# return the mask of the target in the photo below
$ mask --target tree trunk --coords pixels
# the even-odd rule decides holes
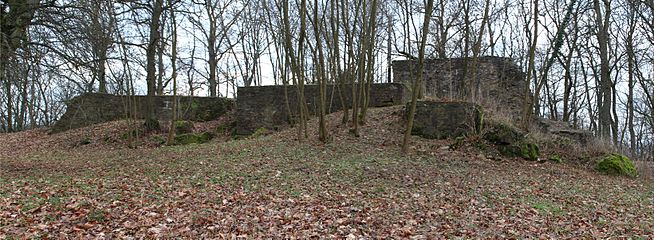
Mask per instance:
[[[533,108],[532,99],[537,99],[532,97],[530,87],[532,78],[532,74],[535,68],[535,52],[537,44],[539,11],[538,8],[538,0],[534,0],[534,13],[533,17],[534,27],[534,32],[533,32],[528,55],[528,62],[527,75],[525,80],[526,82],[526,86],[524,94],[523,105],[523,113],[522,126],[523,130],[528,130],[530,126]]]
[[[318,81],[319,85],[319,99],[318,103],[319,107],[319,140],[325,143],[328,141],[329,135],[327,131],[325,120],[326,88],[326,84],[325,67],[323,51],[321,35],[321,29],[322,23],[319,19],[318,10],[318,0],[314,0],[314,10],[313,27],[316,43],[318,54],[317,58],[318,64],[316,73],[316,77]]]
[[[150,22],[149,41],[147,46],[146,55],[147,62],[146,66],[147,76],[146,74],[147,88],[145,123],[145,127],[147,131],[150,131],[159,129],[159,122],[155,115],[154,97],[156,93],[156,82],[157,78],[156,73],[156,62],[157,46],[160,40],[159,29],[162,10],[163,0],[156,0],[154,3]]]
[[[427,37],[429,30],[429,23],[431,18],[431,14],[433,10],[433,4],[434,0],[428,0],[425,9],[425,14],[423,22],[422,33],[422,37],[419,50],[418,67],[417,66],[416,79],[413,84],[412,99],[410,105],[410,107],[406,129],[404,135],[402,149],[404,153],[408,153],[409,142],[416,110],[416,106],[418,95],[417,89],[422,83],[423,74],[424,68],[425,48]]]
[[[171,117],[168,136],[167,140],[167,144],[170,145],[174,144],[175,130],[175,123],[177,119],[177,100],[177,71],[176,67],[177,55],[177,25],[175,15],[175,9],[173,5],[173,0],[168,0],[168,4],[170,8],[171,26],[172,39],[171,48],[171,55],[172,75],[171,75],[173,87],[173,91]]]
[[[596,35],[599,44],[600,56],[600,90],[602,94],[602,103],[599,110],[599,114],[600,136],[605,140],[609,140],[611,136],[611,129],[612,119],[611,115],[612,97],[612,85],[610,77],[610,69],[608,55],[608,24],[610,16],[610,9],[607,2],[603,1],[605,9],[604,14],[601,8],[599,0],[594,0],[593,3],[596,16],[595,20],[598,30]]]

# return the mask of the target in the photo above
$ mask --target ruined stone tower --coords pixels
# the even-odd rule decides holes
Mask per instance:
[[[424,80],[422,88],[426,97],[443,100],[454,101],[465,101],[479,103],[486,109],[506,115],[516,121],[521,118],[523,110],[524,94],[527,87],[525,76],[520,67],[509,58],[497,57],[479,57],[476,62],[470,58],[430,59],[425,60]],[[415,80],[415,69],[417,65],[416,60],[402,60],[393,62],[393,81],[397,83],[404,83],[410,90],[409,84]]]

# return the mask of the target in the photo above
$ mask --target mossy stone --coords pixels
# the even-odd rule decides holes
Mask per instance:
[[[486,120],[488,131],[484,134],[483,138],[488,141],[495,144],[502,145],[510,145],[524,140],[524,134],[518,129],[509,125],[503,123],[499,123],[487,121]]]
[[[520,148],[514,145],[496,145],[497,149],[500,153],[502,155],[508,157],[517,157],[520,152]]]
[[[496,145],[497,149],[501,155],[509,157],[520,157],[527,160],[532,161],[537,161],[540,155],[540,150],[538,145],[534,143],[528,142],[519,142],[519,143],[507,145]]]
[[[194,127],[193,122],[181,120],[182,121],[176,121],[174,125],[176,135],[177,134],[182,134],[191,133]]]
[[[264,127],[259,127],[261,128],[257,128],[252,135],[252,137],[258,137],[263,136],[269,134],[270,131]]]
[[[212,134],[208,132],[202,132],[204,133],[194,134],[192,133],[182,134],[175,136],[175,144],[178,145],[199,144],[205,143],[209,141],[213,138],[213,134]]]
[[[637,177],[637,172],[635,167],[632,161],[627,157],[623,155],[619,154],[610,154],[606,156],[597,164],[596,169],[601,172],[606,174],[613,175],[619,175],[633,177]]]

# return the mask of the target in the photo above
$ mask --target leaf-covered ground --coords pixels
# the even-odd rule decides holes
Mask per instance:
[[[57,135],[47,135],[44,130],[0,135],[0,238],[46,237],[51,238],[161,238],[176,237],[201,238],[302,238],[319,237],[357,239],[366,238],[409,238],[422,239],[447,238],[654,238],[654,188],[650,180],[603,176],[572,164],[539,163],[493,157],[472,146],[450,149],[451,142],[413,138],[415,148],[407,155],[400,153],[401,124],[395,108],[371,109],[369,121],[361,130],[361,137],[354,138],[344,126],[338,126],[340,114],[329,115],[334,140],[326,145],[315,140],[315,132],[310,133],[310,139],[300,143],[295,140],[296,130],[291,129],[260,138],[229,141],[216,140],[206,144],[197,145],[131,149],[107,142],[127,129],[124,123],[117,122]]]

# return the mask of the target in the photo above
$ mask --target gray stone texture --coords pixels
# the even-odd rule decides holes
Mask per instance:
[[[128,116],[128,97],[115,95],[95,93],[87,93],[76,97],[66,102],[67,108],[66,112],[52,128],[51,132],[55,133],[100,123],[127,118]],[[230,99],[209,97],[200,97],[178,96],[178,119],[197,121],[206,121],[213,120],[223,115],[233,109],[234,101]],[[172,96],[155,96],[154,100],[156,108],[154,113],[159,120],[170,120],[173,106]],[[132,96],[130,101],[136,104],[137,114],[136,118],[142,118],[145,111],[146,96]]]
[[[257,129],[263,127],[270,130],[274,130],[289,123],[298,117],[298,105],[297,88],[294,86],[273,86],[239,87],[237,92],[236,107],[236,134],[243,135],[247,135],[252,133]],[[379,84],[372,84],[370,90],[369,107],[379,107],[403,104],[403,85],[396,83],[381,83]],[[305,85],[304,91],[309,113],[311,115],[317,115],[319,109],[318,105],[319,99],[319,85]],[[328,85],[326,91],[327,104],[326,105],[326,112],[330,113],[342,110],[342,104],[340,99],[338,86],[334,85]],[[345,85],[345,89],[342,91],[346,106],[350,108],[352,94],[351,85]],[[288,98],[288,108],[285,99],[285,89],[286,87]]]
[[[524,93],[526,88],[525,75],[521,70],[510,58],[494,57],[479,57],[476,66],[472,66],[473,58],[431,59],[426,60],[424,74],[424,92],[427,97],[440,100],[456,100],[473,102],[481,104],[486,110],[506,115],[517,121],[521,118],[524,99]],[[412,60],[393,61],[393,81],[397,83],[411,84],[415,79],[415,73],[416,61]],[[464,81],[465,65],[469,65],[468,77],[475,74],[476,78],[465,77],[468,81]],[[476,68],[476,74],[471,73]]]
[[[555,135],[567,138],[574,141],[579,144],[583,146],[589,143],[594,140],[594,135],[591,131],[577,129],[568,122],[559,121],[555,121],[547,119],[540,117],[535,117],[533,121],[535,127],[542,133]]]
[[[451,138],[477,134],[479,133],[482,122],[483,115],[481,107],[477,104],[466,102],[447,102],[425,101],[418,101],[416,104],[416,111],[411,134],[430,139],[438,139]],[[408,111],[405,111],[405,117],[408,116]],[[410,103],[407,103],[407,110],[410,106]]]

